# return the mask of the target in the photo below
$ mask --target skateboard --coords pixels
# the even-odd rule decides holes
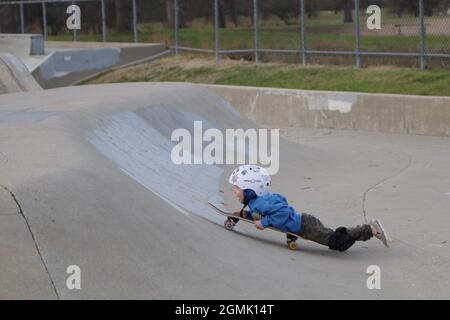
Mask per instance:
[[[224,223],[225,229],[232,231],[237,223],[240,221],[245,221],[243,222],[254,224],[253,221],[240,216],[238,216],[228,211],[227,211],[222,207],[226,205],[223,203],[213,203],[208,200],[208,204],[219,214],[228,218]],[[283,231],[272,227],[266,228],[286,235],[286,240],[288,248],[292,250],[297,250],[297,245],[296,240],[300,237],[293,233]]]

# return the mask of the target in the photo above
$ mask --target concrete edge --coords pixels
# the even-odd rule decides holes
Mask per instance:
[[[354,92],[319,91],[254,87],[248,87],[202,84],[202,86],[209,89],[227,101],[242,114],[257,123],[265,124],[269,123],[281,127],[289,127],[346,130],[389,133],[434,136],[450,137],[450,97],[438,96],[428,96],[360,93]]]
[[[166,51],[159,53],[155,55],[126,64],[111,68],[107,70],[103,70],[97,73],[90,75],[79,80],[71,84],[71,86],[75,86],[80,85],[90,80],[107,73],[110,72],[119,70],[137,65],[145,63],[150,62],[159,58],[173,54],[173,50],[166,50]]]
[[[405,97],[428,98],[432,99],[439,98],[450,99],[450,95],[448,96],[435,96],[413,95],[403,94],[381,93],[371,93],[351,91],[338,91],[316,90],[294,89],[287,88],[265,87],[248,86],[230,85],[208,84],[200,84],[208,87],[225,88],[245,90],[280,91],[296,93],[305,93],[328,94],[352,94],[362,96],[372,96],[395,97]]]

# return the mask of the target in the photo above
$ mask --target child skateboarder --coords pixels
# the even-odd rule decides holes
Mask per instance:
[[[313,216],[305,213],[297,214],[294,208],[290,207],[285,197],[279,194],[273,193],[269,193],[271,182],[270,176],[264,168],[256,165],[243,165],[234,170],[229,179],[229,183],[233,184],[233,193],[244,206],[240,212],[236,212],[235,214],[253,221],[257,229],[263,230],[268,227],[273,227],[282,231],[294,233],[305,239],[327,246],[332,250],[345,251],[351,247],[357,241],[367,241],[373,237],[377,238],[388,248],[390,240],[380,221],[377,219],[372,221],[368,224],[350,228],[340,227],[335,230],[325,227],[320,220]],[[249,212],[243,209],[248,206]]]

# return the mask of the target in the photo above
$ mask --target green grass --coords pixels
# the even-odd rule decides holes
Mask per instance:
[[[419,37],[411,36],[361,36],[361,47],[363,51],[400,52],[419,52]],[[340,35],[309,33],[306,40],[307,48],[312,50],[339,51],[345,50],[352,51],[355,49],[355,39],[353,35]],[[260,48],[277,49],[298,49],[300,46],[300,39],[298,34],[290,31],[278,30],[260,30]],[[235,28],[237,29],[227,29],[221,30],[220,37],[220,49],[249,49],[254,48],[253,29]],[[187,28],[180,32],[180,46],[208,49],[214,49],[214,31],[208,28],[198,29]],[[450,48],[450,36],[435,36],[427,39],[426,45],[429,52],[444,52],[445,43]],[[173,38],[168,34],[161,33],[156,36],[151,33],[141,33],[139,36],[139,42],[161,42],[173,43]],[[108,33],[108,42],[133,42],[133,35],[126,33]],[[78,41],[101,41],[101,35],[83,34],[78,34]],[[49,36],[49,41],[72,41],[72,35],[66,34],[57,36]]]
[[[307,48],[314,50],[355,50],[355,40],[353,24],[344,24],[342,13],[334,14],[334,12],[322,11],[318,18],[311,18],[306,20],[307,36]],[[266,19],[261,19],[260,26],[260,48],[283,49],[296,49],[300,47],[299,21],[294,19],[287,25],[277,17],[271,16]],[[363,35],[361,39],[362,50],[367,51],[419,52],[419,36],[384,35],[381,31],[380,35]],[[254,37],[250,17],[238,17],[240,26],[236,27],[229,21],[226,29],[220,29],[220,49],[249,49],[254,47]],[[188,27],[180,29],[180,46],[214,49],[215,35],[212,22],[204,19],[196,19],[190,23]],[[139,42],[153,42],[174,43],[174,30],[166,27],[161,23],[141,23],[139,27]],[[450,45],[450,33],[449,35],[431,36],[427,38],[426,44],[428,52],[447,52]],[[391,25],[401,22],[414,23],[418,22],[418,18],[413,16],[407,16],[399,18],[387,11],[383,16],[383,25]],[[132,31],[122,33],[108,30],[108,41],[115,42],[129,42],[133,41]],[[79,41],[101,41],[101,35],[86,34],[82,32],[78,35]],[[70,41],[73,37],[68,33],[56,36],[50,36],[48,40],[59,41],[57,40]],[[430,20],[435,18],[426,18]]]
[[[237,68],[227,74],[220,77],[215,83],[220,84],[300,89],[342,91],[350,91],[372,93],[385,93],[406,94],[427,95],[450,96],[450,73],[446,71],[430,71],[424,72],[406,69],[372,69],[358,70],[354,69],[310,68],[292,70],[285,68],[279,68],[275,67],[265,68],[249,67],[251,68]]]
[[[315,90],[350,91],[359,92],[450,96],[450,72],[443,70],[422,71],[414,69],[388,68],[376,68],[360,69],[336,67],[302,67],[294,65],[274,64],[256,66],[247,62],[225,61],[218,67],[214,66],[214,61],[210,58],[200,58],[196,56],[189,55],[185,56],[165,58],[151,63],[109,73],[89,82],[96,83],[146,81],[179,81],[233,85]]]

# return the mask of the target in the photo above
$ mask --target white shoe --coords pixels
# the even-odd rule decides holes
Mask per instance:
[[[370,225],[374,227],[377,231],[377,234],[374,236],[378,239],[387,247],[389,247],[392,241],[391,239],[384,228],[379,219],[373,219],[370,223]]]

